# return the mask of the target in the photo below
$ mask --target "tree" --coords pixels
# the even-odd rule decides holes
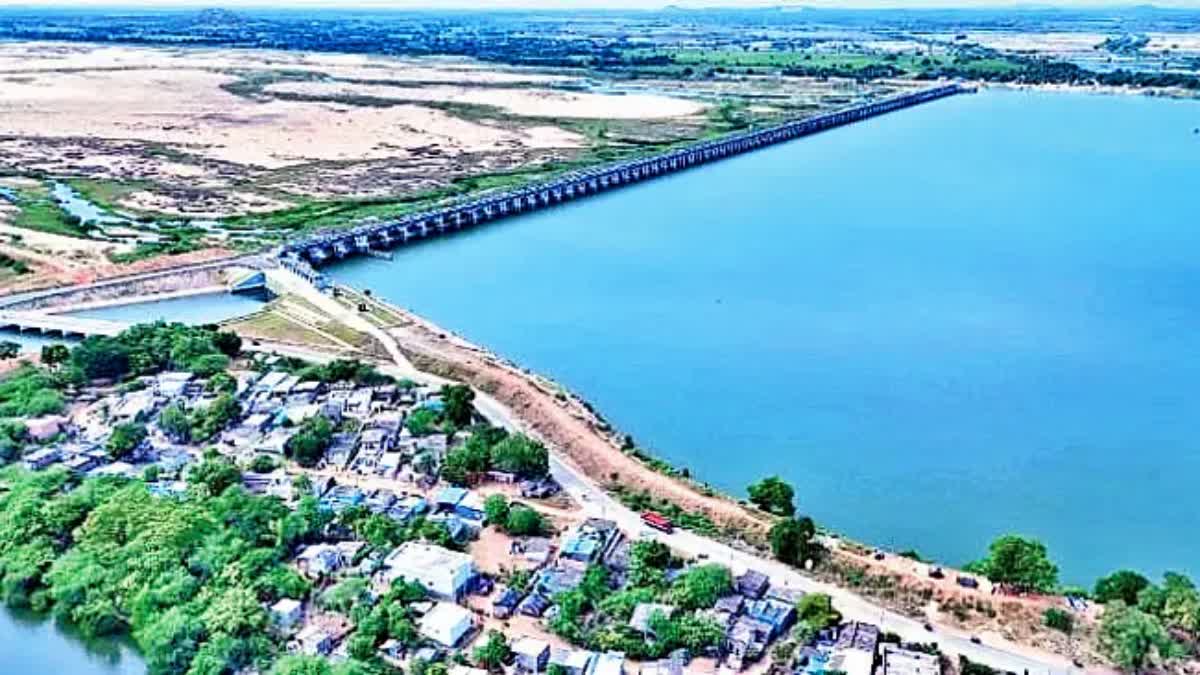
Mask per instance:
[[[84,339],[71,350],[71,362],[89,378],[118,378],[129,372],[130,364],[130,351],[127,346],[113,338],[94,336]]]
[[[748,491],[750,501],[763,510],[776,515],[787,517],[791,517],[795,512],[793,488],[777,476],[771,476],[749,486]]]
[[[498,527],[503,527],[506,525],[510,511],[508,502],[505,496],[501,494],[493,494],[486,498],[484,502],[484,509],[487,522]]]
[[[180,403],[172,403],[165,407],[159,415],[158,426],[168,437],[177,442],[184,443],[190,442],[192,438],[193,423],[191,418]]]
[[[220,457],[207,458],[191,468],[188,473],[187,479],[189,486],[201,487],[208,495],[219,496],[232,486],[241,483],[241,473],[234,464]]]
[[[106,449],[111,457],[115,460],[123,459],[135,450],[144,442],[148,435],[145,425],[136,423],[117,424],[106,443]]]
[[[1160,616],[1168,627],[1185,631],[1194,635],[1200,633],[1200,594],[1191,580],[1182,574],[1169,572],[1164,575],[1162,606]]]
[[[493,672],[500,672],[510,657],[511,650],[503,633],[494,630],[489,632],[486,643],[475,649],[474,656],[476,664],[480,667]]]
[[[236,358],[241,352],[243,342],[241,338],[234,333],[217,331],[213,334],[212,343],[221,353],[230,358]]]
[[[1096,601],[1103,604],[1115,600],[1119,600],[1129,606],[1136,606],[1140,592],[1150,585],[1150,581],[1140,574],[1130,570],[1120,570],[1098,580],[1095,585],[1093,596]]]
[[[1041,592],[1050,592],[1056,587],[1058,579],[1058,567],[1049,560],[1046,547],[1039,541],[1015,535],[1005,535],[993,541],[989,548],[989,556],[969,565],[967,570],[982,574],[995,583],[1012,585],[1018,589]]]
[[[432,432],[437,420],[437,415],[434,411],[427,408],[420,408],[411,412],[405,422],[407,429],[415,436],[422,436],[427,435]]]
[[[229,373],[222,371],[214,374],[207,382],[205,386],[207,392],[219,394],[232,394],[236,393],[237,387],[237,381]]]
[[[803,517],[798,519],[790,518],[779,520],[772,527],[769,534],[772,550],[775,558],[789,565],[799,565],[809,556],[815,534],[815,525],[809,517]]]
[[[1138,671],[1155,659],[1169,659],[1179,655],[1179,647],[1172,639],[1159,619],[1136,608],[1127,607],[1123,602],[1117,600],[1105,606],[1098,637],[1101,650],[1119,666],[1127,670]]]
[[[259,454],[251,461],[250,470],[256,473],[269,473],[278,468],[278,464],[274,457],[264,454]]]
[[[470,425],[474,416],[473,401],[476,394],[469,385],[444,385],[441,390],[441,396],[444,407],[443,412],[444,417],[456,426],[462,428]]]
[[[730,592],[732,588],[732,576],[728,568],[718,564],[705,564],[692,567],[677,578],[672,587],[670,596],[672,601],[685,610],[707,609],[712,607],[720,597]]]
[[[286,441],[285,448],[289,456],[302,466],[307,467],[316,466],[321,460],[332,442],[333,430],[332,426],[328,419],[321,415],[316,415],[305,420],[298,431]]]
[[[546,529],[544,518],[536,511],[526,506],[517,506],[510,509],[505,526],[507,532],[515,536],[533,536],[543,533]]]
[[[549,472],[549,454],[545,446],[522,434],[514,434],[505,437],[491,447],[491,465],[493,469],[512,473],[526,479],[541,478]]]
[[[57,367],[66,362],[70,359],[70,350],[66,345],[60,344],[44,345],[41,351],[41,362],[45,365],[52,367]]]
[[[1046,609],[1043,615],[1043,623],[1048,627],[1068,634],[1072,632],[1074,624],[1074,618],[1070,612],[1056,607],[1051,607]]]
[[[7,360],[15,358],[19,356],[21,351],[21,345],[18,343],[10,341],[0,341],[0,360]]]
[[[812,593],[801,598],[797,605],[797,621],[809,627],[814,633],[837,624],[841,621],[841,614],[832,606],[832,599],[829,595],[821,593]]]
[[[196,411],[193,427],[193,437],[198,440],[209,440],[217,435],[242,414],[241,405],[232,394],[225,393],[220,395],[206,408]]]

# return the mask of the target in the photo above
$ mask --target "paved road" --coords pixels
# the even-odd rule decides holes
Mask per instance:
[[[1082,672],[1065,659],[1047,654],[1040,654],[998,638],[987,638],[984,644],[972,643],[970,635],[938,627],[932,632],[925,630],[923,623],[886,609],[846,590],[811,579],[780,563],[740,551],[720,542],[680,529],[670,535],[648,530],[639,516],[603,491],[593,480],[551,454],[551,474],[589,515],[613,520],[624,530],[652,536],[678,551],[728,565],[736,575],[752,568],[768,575],[775,585],[807,592],[819,592],[829,594],[846,619],[868,622],[901,636],[905,641],[938,643],[943,650],[951,654],[961,654],[974,661],[1019,674],[1042,675],[1063,675]],[[485,394],[476,393],[475,406],[493,424],[512,430],[530,432],[506,407]]]

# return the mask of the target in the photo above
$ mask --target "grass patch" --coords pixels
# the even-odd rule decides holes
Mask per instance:
[[[115,211],[119,207],[115,206],[121,199],[130,194],[150,187],[152,184],[146,181],[128,181],[97,179],[68,179],[63,181],[77,191],[81,196],[108,211]]]

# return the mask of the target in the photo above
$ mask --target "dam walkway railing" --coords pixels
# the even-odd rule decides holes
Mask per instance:
[[[514,215],[548,208],[561,203],[722,159],[972,90],[957,84],[949,84],[895,96],[808,118],[796,120],[698,143],[658,155],[572,172],[551,180],[390,220],[366,223],[350,229],[325,232],[288,242],[279,251],[280,263],[321,288],[328,284],[316,268],[325,263],[384,249]]]

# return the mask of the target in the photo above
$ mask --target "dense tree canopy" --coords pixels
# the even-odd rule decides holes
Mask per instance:
[[[982,574],[995,583],[1006,584],[1025,590],[1043,592],[1051,592],[1058,584],[1058,567],[1049,559],[1046,547],[1039,541],[1014,535],[1007,535],[998,538],[990,545],[987,557],[968,566],[969,570]]]
[[[332,442],[333,432],[333,427],[329,420],[321,415],[316,415],[305,420],[296,433],[287,440],[285,448],[289,456],[302,466],[307,467],[313,467],[319,463]]]
[[[810,517],[780,519],[772,527],[769,534],[773,554],[778,560],[791,565],[797,565],[812,556],[814,545],[815,525]]]
[[[793,488],[777,476],[771,476],[749,486],[748,493],[750,501],[763,510],[776,515],[787,517],[791,517],[795,512]]]
[[[1121,570],[1100,579],[1096,582],[1093,597],[1097,602],[1104,603],[1119,600],[1130,606],[1136,605],[1141,591],[1151,585],[1149,580],[1136,572],[1129,570]]]
[[[1161,623],[1153,616],[1137,608],[1129,607],[1118,600],[1106,606],[1099,631],[1099,643],[1104,653],[1122,668],[1137,671],[1148,665],[1155,659],[1165,659],[1177,656],[1180,650]]]

